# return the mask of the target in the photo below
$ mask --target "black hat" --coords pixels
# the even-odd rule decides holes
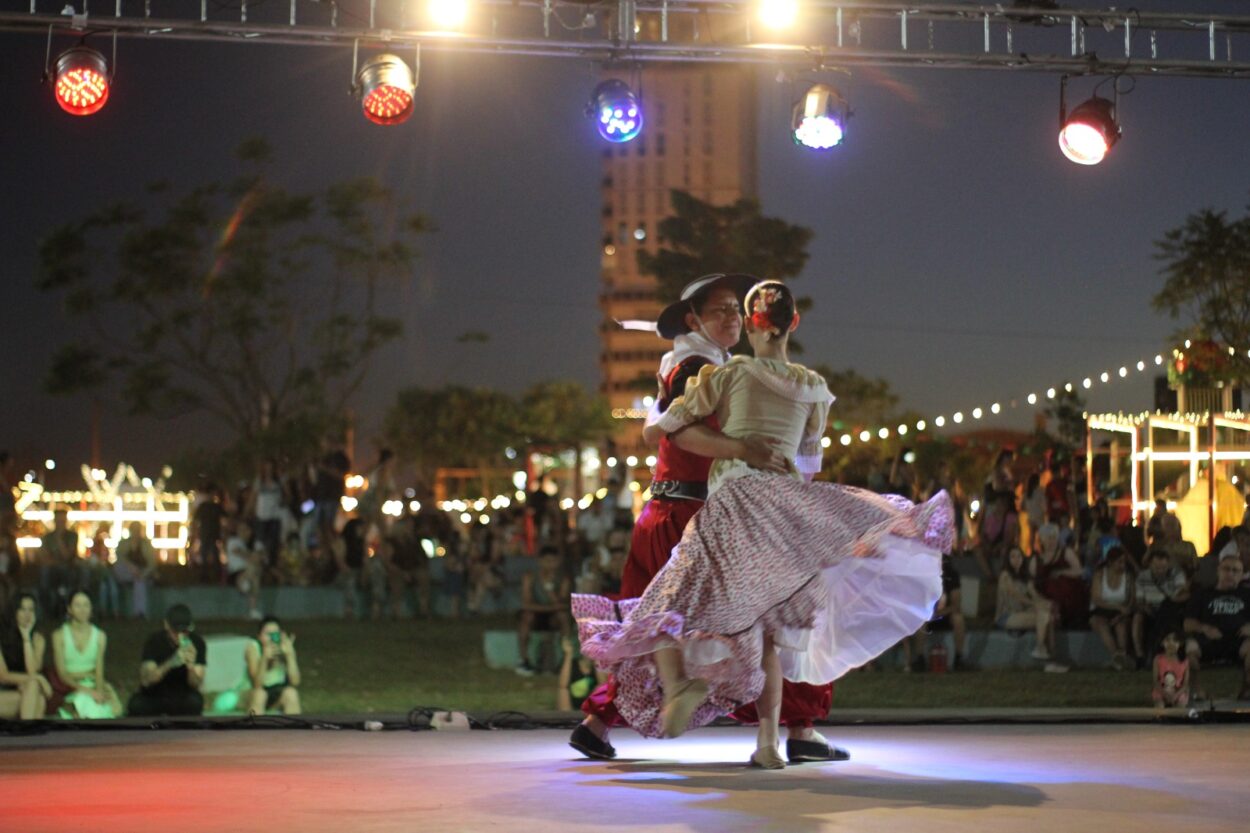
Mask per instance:
[[[700,277],[685,286],[682,291],[679,300],[667,306],[661,313],[657,321],[657,332],[662,338],[671,339],[691,331],[685,322],[685,315],[691,311],[706,294],[717,288],[723,287],[731,289],[741,302],[752,287],[761,281],[757,277],[745,274],[733,273],[715,273]]]

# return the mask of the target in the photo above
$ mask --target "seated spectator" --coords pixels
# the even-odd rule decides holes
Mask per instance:
[[[903,643],[904,666],[906,670],[924,671],[926,667],[925,635],[934,632],[951,631],[953,636],[954,654],[950,667],[953,671],[976,670],[975,666],[966,659],[966,620],[961,608],[962,599],[961,580],[949,554],[943,554],[941,563],[943,592],[934,608],[932,617],[913,636],[904,638]],[[913,640],[918,641],[923,648],[913,656]]]
[[[1026,559],[1019,547],[1010,549],[998,582],[995,623],[998,628],[1011,631],[1035,630],[1036,643],[1031,655],[1036,659],[1045,661],[1044,671],[1052,672],[1068,671],[1068,667],[1056,661],[1055,625],[1058,618],[1054,603],[1041,596],[1034,585],[1032,571],[1033,562]]]
[[[1239,586],[1244,572],[1240,558],[1235,555],[1226,555],[1219,560],[1216,586],[1212,588],[1198,588],[1191,596],[1184,621],[1184,631],[1187,635],[1186,650],[1194,699],[1207,699],[1199,681],[1199,669],[1220,662],[1232,662],[1243,666],[1243,679],[1238,699],[1250,698],[1250,591]]]
[[[131,615],[137,618],[147,618],[147,596],[148,582],[156,567],[157,559],[154,547],[146,537],[144,526],[141,522],[135,521],[128,526],[129,536],[121,541],[116,548],[116,561],[113,571],[114,578],[121,587],[129,587],[131,603]]]
[[[560,558],[557,548],[548,545],[540,552],[537,572],[524,574],[522,582],[521,605],[518,632],[518,645],[520,660],[516,668],[517,673],[526,676],[531,676],[536,673],[528,658],[529,637],[532,631],[557,632],[562,636],[570,636],[572,631],[569,609],[570,581],[560,573]]]
[[[1188,659],[1182,654],[1183,644],[1180,631],[1169,631],[1160,642],[1159,651],[1154,658],[1152,676],[1153,682],[1152,699],[1156,707],[1182,707],[1188,705],[1190,694],[1190,680]]]
[[[121,715],[122,707],[115,689],[106,679],[104,674],[107,640],[105,633],[91,622],[93,608],[91,599],[85,591],[79,590],[70,597],[66,623],[52,633],[51,641],[57,677],[67,690],[61,706],[70,718],[81,719],[114,718]]]
[[[1164,519],[1168,515],[1166,499],[1161,498],[1157,498],[1154,503],[1155,507],[1153,512],[1150,517],[1146,526],[1146,537],[1148,544],[1153,544],[1162,537]]]
[[[1061,544],[1059,527],[1048,523],[1039,530],[1032,568],[1036,588],[1042,597],[1052,602],[1058,615],[1056,627],[1083,627],[1088,617],[1088,589],[1082,578],[1082,568],[1075,551],[1069,546]]]
[[[1198,558],[1196,546],[1182,537],[1182,524],[1175,514],[1168,514],[1161,521],[1162,533],[1160,537],[1162,547],[1168,553],[1173,565],[1183,571],[1187,577],[1192,578],[1197,570]]]
[[[1095,523],[1095,527],[1084,548],[1083,560],[1083,575],[1088,581],[1094,573],[1105,561],[1110,548],[1121,546],[1121,542],[1117,534],[1113,519],[1109,517],[1099,517]]]
[[[162,630],[152,634],[144,644],[140,669],[140,689],[129,699],[128,712],[129,716],[200,715],[203,709],[203,697],[200,690],[205,678],[206,648],[204,640],[195,632],[190,608],[183,604],[175,604],[166,611]]]
[[[257,638],[248,643],[245,649],[245,657],[251,686],[248,709],[250,714],[259,715],[276,708],[286,715],[297,715],[301,713],[301,704],[298,689],[301,678],[295,647],[295,636],[282,631],[278,618],[268,615],[261,621]]]
[[[580,652],[580,648],[572,637],[566,636],[561,638],[562,662],[557,687],[557,709],[564,711],[579,710],[584,701],[607,676],[597,671],[593,662],[584,657]]]
[[[1132,622],[1132,634],[1134,649],[1139,657],[1145,657],[1145,646],[1159,644],[1163,635],[1171,631],[1180,629],[1186,603],[1190,595],[1189,585],[1183,572],[1172,565],[1167,552],[1161,548],[1156,547],[1147,552],[1146,567],[1136,577],[1135,601],[1136,605]]]
[[[28,592],[20,592],[16,597],[13,604],[0,621],[0,718],[28,720],[40,719],[45,716],[48,699],[54,695],[50,682],[42,673],[47,641],[35,628],[37,617],[35,595]]]
[[[253,539],[251,527],[248,523],[240,521],[226,540],[226,569],[229,582],[246,598],[249,609],[248,617],[259,621],[262,617],[259,607],[259,598],[266,555],[265,545],[257,539]]]
[[[1135,665],[1128,652],[1131,645],[1129,638],[1132,615],[1135,605],[1135,585],[1127,568],[1127,552],[1117,544],[1108,550],[1103,565],[1094,572],[1092,580],[1090,608],[1090,627],[1097,634],[1112,657],[1112,667],[1118,670],[1127,670]]]

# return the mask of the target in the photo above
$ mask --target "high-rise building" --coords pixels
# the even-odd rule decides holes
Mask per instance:
[[[749,67],[706,66],[665,66],[644,69],[641,86],[645,122],[642,134],[632,142],[603,148],[601,269],[601,388],[621,425],[615,444],[620,459],[637,456],[639,468],[653,451],[641,440],[642,418],[657,389],[656,374],[661,356],[672,346],[653,332],[622,329],[615,321],[655,320],[664,305],[656,295],[656,279],[640,272],[637,262],[638,250],[658,250],[657,225],[671,212],[670,191],[678,188],[715,204],[728,204],[757,192],[755,71]]]

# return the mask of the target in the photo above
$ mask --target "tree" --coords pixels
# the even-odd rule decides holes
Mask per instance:
[[[1085,401],[1075,390],[1059,389],[1055,398],[1047,403],[1043,410],[1048,420],[1054,421],[1053,436],[1056,445],[1065,448],[1070,455],[1075,450],[1084,448],[1087,422],[1085,417],[1086,405]]]
[[[609,407],[604,397],[591,395],[579,383],[568,381],[549,381],[535,384],[525,392],[521,400],[525,431],[531,445],[559,448],[570,448],[574,450],[573,486],[575,494],[580,495],[582,490],[581,467],[580,462],[582,449],[586,444],[596,442],[612,435],[617,428]]]
[[[290,193],[267,177],[268,145],[253,139],[237,152],[244,171],[229,182],[197,186],[178,196],[162,183],[148,187],[152,209],[120,202],[56,229],[41,243],[38,287],[60,297],[69,316],[86,324],[90,334],[64,345],[54,357],[46,388],[62,394],[98,389],[113,379],[120,382],[121,397],[130,413],[170,417],[199,412],[210,414],[230,430],[236,448],[261,453],[311,451],[330,428],[343,419],[347,402],[363,383],[376,350],[402,333],[400,320],[382,313],[378,297],[386,282],[410,278],[416,254],[413,243],[429,226],[422,217],[405,212],[395,194],[370,178],[341,182],[318,193]]]
[[[414,463],[420,483],[431,486],[438,468],[459,467],[478,468],[481,472],[483,493],[491,495],[491,472],[508,447],[522,445],[524,441],[520,406],[513,398],[499,391],[448,386],[440,389],[409,388],[399,391],[394,405],[388,410],[383,423],[383,434],[400,459]]]
[[[1168,314],[1174,319],[1186,315],[1189,324],[1180,335],[1219,341],[1224,345],[1239,348],[1231,359],[1229,371],[1234,378],[1243,379],[1250,375],[1250,360],[1244,351],[1250,347],[1250,214],[1230,220],[1225,213],[1207,209],[1189,215],[1182,226],[1166,232],[1164,238],[1156,242],[1156,259],[1163,262],[1164,285],[1151,301],[1155,309]]]
[[[813,235],[812,231],[777,218],[763,216],[759,201],[753,198],[743,198],[727,206],[720,206],[700,200],[685,191],[671,190],[672,215],[659,222],[658,237],[661,245],[654,254],[644,249],[638,250],[637,261],[641,272],[655,276],[658,283],[658,297],[664,304],[678,299],[683,286],[700,275],[721,272],[747,273],[770,279],[794,278],[801,272],[809,257],[807,247]]]

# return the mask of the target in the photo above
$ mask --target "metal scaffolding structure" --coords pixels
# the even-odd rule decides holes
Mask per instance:
[[[1013,70],[1078,75],[1122,75],[1250,78],[1250,45],[1250,15],[1060,8],[1048,0],[1022,4],[846,2],[815,0],[802,4],[802,18],[792,33],[780,36],[761,28],[755,2],[727,0],[476,0],[470,21],[461,32],[434,31],[425,22],[423,0],[130,0],[98,0],[93,10],[85,0],[56,9],[62,0],[3,0],[0,4],[0,30],[59,35],[89,32],[168,40],[215,41],[371,48],[379,46],[468,53],[563,57],[620,65],[648,62],[761,64],[802,69],[851,69],[858,66]]]

